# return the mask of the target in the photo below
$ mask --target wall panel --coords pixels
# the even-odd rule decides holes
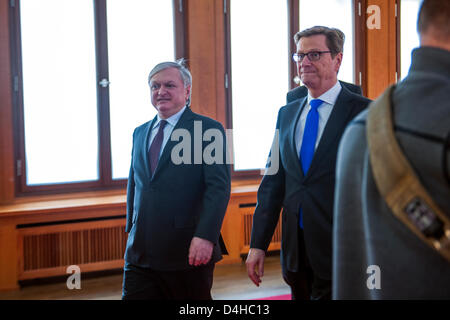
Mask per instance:
[[[14,159],[13,134],[12,95],[10,51],[9,21],[8,12],[10,2],[6,0],[0,0],[0,204],[12,202],[14,198]]]
[[[372,99],[376,98],[391,84],[396,82],[397,61],[396,56],[396,28],[395,5],[395,1],[381,0],[368,0],[368,6],[375,5],[380,8],[380,29],[366,29],[367,34],[366,67],[368,89],[367,96]],[[366,13],[366,19],[371,15]]]

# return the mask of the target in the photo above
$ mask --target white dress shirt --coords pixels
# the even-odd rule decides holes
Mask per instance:
[[[309,111],[311,110],[310,101],[314,99],[319,99],[325,101],[317,108],[319,115],[318,132],[315,146],[315,150],[319,144],[322,135],[327,122],[329,118],[335,103],[342,88],[338,80],[335,85],[327,91],[317,98],[312,98],[308,90],[307,104],[302,111],[302,112],[296,125],[295,134],[295,139],[297,151],[298,156],[301,148],[306,119]]]
[[[164,120],[168,121],[167,122],[163,130],[164,134],[163,140],[160,151],[159,156],[160,157],[163,151],[165,146],[169,139],[171,135],[173,130],[186,108],[186,106],[184,106],[180,111],[170,117]],[[155,124],[152,129],[150,135],[149,142],[147,147],[147,151],[149,152],[151,144],[157,133],[159,129],[161,119],[158,113],[157,118]]]

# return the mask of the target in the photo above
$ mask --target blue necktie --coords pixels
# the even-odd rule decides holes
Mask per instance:
[[[300,159],[303,172],[305,177],[311,164],[314,154],[318,131],[319,115],[317,110],[319,106],[324,102],[319,99],[314,99],[310,101],[311,108],[307,115],[300,152]],[[299,224],[302,229],[303,227],[303,218],[302,209],[300,208],[299,220]]]

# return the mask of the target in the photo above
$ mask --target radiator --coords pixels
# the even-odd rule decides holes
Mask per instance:
[[[243,242],[241,245],[242,248],[241,253],[247,253],[250,247],[251,235],[253,219],[253,214],[254,208],[251,210],[245,210],[241,209],[242,211],[241,218],[242,216],[243,236]],[[268,249],[269,251],[274,250],[279,250],[281,245],[281,220],[280,218],[276,227],[275,231]]]
[[[19,280],[39,278],[66,274],[67,267],[71,265],[78,265],[82,272],[104,270],[123,267],[123,259],[127,238],[125,231],[125,219],[113,219],[88,222],[74,223],[62,223],[44,226],[18,228],[19,260]]]

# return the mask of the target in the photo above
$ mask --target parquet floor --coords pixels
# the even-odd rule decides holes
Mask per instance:
[[[67,277],[63,277],[56,279],[40,281],[36,281],[32,283],[25,283],[20,290],[7,292],[0,292],[0,300],[83,300],[87,299],[92,300],[117,300],[121,298],[122,278],[122,273],[118,270],[114,272],[103,273],[94,277],[91,275],[81,276],[81,289],[75,289],[71,290],[67,289],[66,283]],[[256,287],[250,280],[247,275],[246,267],[244,263],[231,265],[219,265],[215,267],[214,281],[212,292],[213,299],[218,300],[246,300],[278,295],[282,295],[290,293],[289,288],[282,279],[279,255],[275,255],[266,257],[265,269],[263,281],[260,287]]]

